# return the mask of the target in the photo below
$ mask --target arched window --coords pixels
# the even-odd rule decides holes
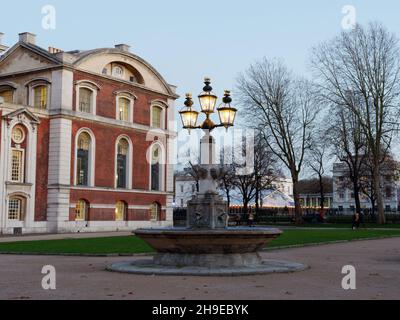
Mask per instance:
[[[129,148],[129,144],[128,142],[125,138],[121,138],[118,143],[117,147],[116,176],[116,184],[117,188],[127,188],[128,168],[127,169],[128,163]]]
[[[131,100],[130,100],[127,98],[123,97],[119,97],[118,100],[118,120],[127,121],[131,120],[130,119],[130,110]]]
[[[161,147],[157,144],[156,144],[152,147],[151,152],[151,190],[154,191],[162,191],[162,176],[163,172],[162,167],[162,154]]]
[[[19,221],[24,220],[25,204],[25,199],[21,197],[15,196],[11,197],[10,198],[8,204],[8,219],[11,220],[17,220]]]
[[[79,88],[79,111],[82,112],[91,113],[93,108],[92,104],[93,98],[93,91],[90,89],[84,87],[80,87],[82,88]]]
[[[87,220],[88,216],[89,204],[86,200],[81,199],[77,202],[75,210],[75,220],[78,221],[83,221]]]
[[[13,99],[14,91],[15,89],[10,86],[6,85],[8,86],[2,85],[4,86],[0,86],[0,97],[2,97],[3,98],[5,103],[13,103]]]
[[[33,106],[40,109],[45,109],[47,108],[48,96],[48,89],[46,85],[38,85],[33,88]]]
[[[161,217],[161,205],[159,203],[155,202],[150,207],[150,217],[152,221],[160,221]]]
[[[115,214],[115,220],[118,221],[123,221],[126,219],[127,207],[126,203],[122,201],[118,201],[116,205]]]
[[[91,140],[90,135],[86,132],[82,132],[79,136],[77,142],[77,149],[76,172],[76,184],[80,186],[89,186],[89,163],[91,144]]]

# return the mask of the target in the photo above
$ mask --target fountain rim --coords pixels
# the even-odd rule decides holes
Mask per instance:
[[[279,235],[283,234],[283,231],[276,228],[272,228],[250,227],[247,228],[243,227],[237,228],[213,229],[204,229],[182,228],[144,228],[138,229],[132,232],[133,234],[138,235],[149,235],[153,234],[166,235],[180,235],[184,234],[197,235],[225,235],[223,236],[232,235],[247,235],[251,236],[264,235]]]

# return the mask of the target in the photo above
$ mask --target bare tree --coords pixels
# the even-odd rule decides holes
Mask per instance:
[[[276,168],[276,160],[265,142],[264,136],[260,133],[255,136],[253,152],[254,154],[253,161],[250,165],[253,169],[251,170],[244,170],[247,172],[243,174],[238,174],[239,170],[242,166],[249,166],[248,163],[240,164],[235,163],[234,166],[235,173],[234,182],[235,187],[241,195],[244,209],[244,213],[247,213],[249,204],[253,200],[255,201],[256,209],[258,212],[262,192],[272,186],[272,182],[276,180],[278,170]],[[241,145],[241,146],[236,147],[241,149],[236,152],[247,152],[247,146]]]
[[[399,76],[400,72],[400,55],[397,38],[378,23],[370,23],[367,28],[358,25],[351,31],[342,33],[331,41],[322,44],[313,49],[312,65],[319,80],[319,91],[325,100],[347,109],[355,114],[365,135],[368,149],[372,157],[373,183],[376,196],[379,222],[385,224],[385,219],[382,195],[380,191],[381,165],[382,154],[389,150],[394,132],[398,129],[400,82]]]
[[[327,161],[326,157],[328,152],[328,147],[325,140],[323,134],[317,135],[318,141],[314,141],[310,150],[310,152],[307,160],[307,164],[311,171],[316,177],[318,179],[320,198],[320,207],[321,211],[324,209],[325,199],[324,178],[325,176],[325,166]]]
[[[347,109],[335,105],[330,108],[330,114],[326,122],[331,124],[327,128],[326,135],[331,146],[332,144],[333,153],[346,167],[341,183],[338,183],[339,188],[348,187],[353,190],[356,212],[361,213],[360,194],[361,172],[365,164],[367,152],[365,136],[358,118],[354,113]]]
[[[306,152],[311,148],[311,133],[319,109],[313,94],[311,84],[305,80],[295,78],[291,72],[281,63],[276,61],[270,61],[265,58],[250,66],[248,70],[240,75],[238,81],[238,87],[242,104],[248,117],[248,122],[263,131],[266,143],[275,156],[285,165],[290,172],[293,183],[293,190],[295,205],[296,223],[302,223],[302,214],[298,188],[299,176],[303,166]]]

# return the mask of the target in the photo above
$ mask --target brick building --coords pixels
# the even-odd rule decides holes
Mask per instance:
[[[84,232],[112,230],[129,230],[139,227],[167,226],[172,224],[173,168],[168,160],[172,157],[169,146],[176,135],[173,128],[176,95],[174,86],[168,84],[158,72],[146,61],[130,52],[127,45],[118,45],[114,48],[64,52],[55,48],[43,49],[35,44],[35,34],[21,33],[18,43],[10,48],[0,45],[0,95],[0,233],[69,232]]]

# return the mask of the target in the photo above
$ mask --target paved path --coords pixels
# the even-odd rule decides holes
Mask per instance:
[[[12,236],[0,236],[0,243],[13,242],[27,241],[46,240],[68,239],[89,238],[113,237],[116,236],[128,236],[133,234],[125,231],[123,232],[108,232],[88,233],[84,233],[62,234],[46,234],[34,235]]]
[[[251,276],[228,278],[203,277],[139,276],[126,274],[110,273],[103,270],[107,265],[117,261],[128,261],[141,258],[119,257],[70,257],[48,256],[20,256],[6,255],[0,256],[0,299],[160,299],[321,299],[400,299],[400,238],[392,238],[378,240],[353,242],[311,247],[295,248],[262,253],[265,258],[278,259],[301,262],[310,265],[311,269],[302,272],[290,274],[274,274],[262,276]],[[41,288],[41,267],[48,264],[55,265],[57,272],[57,289],[53,291],[46,291]],[[341,288],[342,267],[349,264],[354,265],[357,270],[357,291],[346,291]]]

